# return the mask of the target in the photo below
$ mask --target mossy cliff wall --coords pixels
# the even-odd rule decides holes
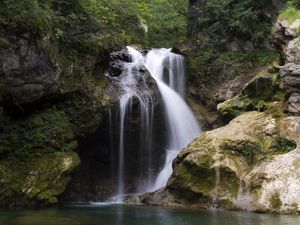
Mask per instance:
[[[47,205],[57,203],[59,197],[64,191],[71,178],[71,174],[81,161],[77,153],[79,140],[94,132],[101,123],[110,100],[105,96],[106,80],[104,75],[110,51],[132,42],[142,42],[144,32],[137,17],[131,15],[128,9],[123,16],[124,8],[120,2],[111,1],[109,9],[104,7],[96,1],[61,1],[57,0],[51,1],[28,0],[24,1],[5,1],[0,2],[0,206],[26,206]]]

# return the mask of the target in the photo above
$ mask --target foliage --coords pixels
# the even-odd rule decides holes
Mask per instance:
[[[300,1],[298,0],[288,1],[285,7],[280,13],[278,17],[281,20],[287,20],[290,24],[295,21],[295,20],[300,18]]]
[[[193,32],[196,33],[196,38],[198,38],[202,45],[217,46],[224,46],[225,41],[232,41],[236,39],[240,39],[249,40],[256,43],[261,41],[270,33],[272,20],[266,16],[263,10],[270,7],[270,1],[266,0],[261,1],[247,0],[238,1],[236,0],[208,0],[205,4],[203,14],[196,25],[197,30]]]
[[[195,50],[188,52],[188,56],[189,72],[191,75],[191,80],[195,84],[199,85],[200,89],[204,94],[206,93],[205,88],[220,83],[220,79],[228,79],[233,78],[236,76],[249,73],[254,68],[262,67],[268,64],[273,62],[277,58],[277,54],[275,50],[269,50],[265,49],[259,50],[254,50],[235,52],[225,51],[221,52],[216,49],[200,49],[202,50],[195,49]]]
[[[148,37],[150,45],[156,47],[171,47],[176,45],[181,40],[185,39],[186,35],[188,0],[179,0],[175,1],[171,0],[155,0],[151,1],[141,1],[137,3],[139,14],[142,18],[148,30]]]
[[[167,0],[160,0],[148,1],[134,0],[130,1],[124,0],[21,0],[3,0],[0,4],[0,32],[18,33],[31,32],[37,39],[48,35],[54,40],[59,40],[60,42],[70,44],[70,47],[78,47],[79,52],[83,50],[94,55],[97,51],[97,48],[110,47],[112,42],[115,45],[122,45],[135,43],[146,44],[145,30],[142,28],[148,26],[148,39],[150,43],[159,46],[165,45],[171,46],[179,40],[184,38],[186,27],[187,6],[188,0],[181,0],[177,1]]]
[[[77,145],[74,135],[72,131],[71,126],[64,112],[55,110],[48,110],[43,112],[33,115],[23,121],[16,121],[3,129],[3,132],[0,139],[0,158],[12,158],[16,159],[24,157],[26,158],[32,155],[38,155],[56,151],[64,151],[76,149]]]

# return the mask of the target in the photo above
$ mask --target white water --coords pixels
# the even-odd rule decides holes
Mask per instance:
[[[143,193],[156,190],[166,185],[168,179],[172,173],[172,162],[179,152],[183,148],[196,137],[200,135],[201,132],[199,128],[198,123],[189,107],[183,98],[185,90],[185,82],[184,59],[182,56],[172,53],[170,49],[154,49],[149,52],[146,57],[132,47],[127,47],[128,51],[132,58],[132,62],[127,64],[121,76],[120,83],[122,87],[122,91],[119,102],[120,112],[120,121],[119,152],[117,185],[117,195],[115,198],[117,202],[122,202],[125,192],[124,181],[125,157],[125,150],[124,148],[126,140],[125,133],[126,122],[131,113],[132,103],[134,98],[139,102],[141,127],[140,141],[141,155],[146,155],[140,158],[140,168],[136,169],[141,172],[138,192]],[[147,85],[145,80],[139,72],[139,67],[142,65],[146,66],[154,79],[155,79],[163,101],[165,116],[165,120],[168,131],[168,139],[166,148],[166,157],[164,165],[156,178],[151,177],[152,160],[151,152],[152,148],[153,118],[154,111],[153,100],[151,96],[147,91]],[[143,80],[142,87],[139,81]]]
[[[147,54],[145,63],[152,76],[156,81],[161,94],[165,109],[165,114],[169,136],[166,158],[164,166],[158,176],[152,189],[152,191],[156,190],[165,186],[168,179],[172,173],[172,162],[180,151],[184,147],[201,133],[198,123],[193,113],[183,98],[185,87],[185,77],[183,63],[183,57],[179,55],[172,53],[170,49],[153,49]],[[169,71],[168,84],[164,80],[164,72],[166,67],[169,67]]]
[[[126,119],[130,119],[132,109],[133,101],[135,100],[139,102],[139,106],[140,110],[139,114],[142,122],[140,126],[141,126],[141,132],[140,137],[141,149],[148,152],[146,152],[147,158],[141,157],[141,167],[151,167],[151,141],[152,130],[153,110],[152,97],[147,91],[148,88],[146,82],[141,75],[139,71],[139,67],[144,64],[144,59],[142,54],[130,47],[128,47],[128,50],[132,59],[132,63],[127,63],[121,76],[120,83],[122,87],[122,93],[119,100],[120,116],[120,123],[119,150],[118,171],[117,184],[118,182],[117,191],[117,195],[115,198],[115,202],[122,202],[124,197],[125,190],[124,183],[125,157],[125,150],[124,148],[126,140],[125,133]],[[151,175],[147,174],[143,182],[140,182],[140,191],[146,189],[146,186],[148,186],[148,180],[147,178]],[[142,86],[144,87],[140,87],[141,83],[139,82],[142,80]],[[139,168],[142,172],[143,168]],[[140,175],[143,176],[143,173]],[[144,172],[148,173],[148,171]]]

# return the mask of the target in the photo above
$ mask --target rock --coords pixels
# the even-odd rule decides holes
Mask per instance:
[[[285,51],[285,55],[287,63],[288,62],[300,62],[300,37],[294,39],[288,43],[287,47]]]
[[[0,86],[3,85],[5,98],[13,99],[14,104],[32,103],[42,98],[53,94],[58,90],[59,84],[59,80],[61,71],[59,67],[49,60],[46,54],[38,47],[27,39],[21,38],[8,48],[0,48]]]
[[[150,95],[153,99],[154,104],[158,102],[157,100],[160,98],[158,89],[155,81],[152,77],[150,73],[147,69],[143,63],[134,67],[130,72],[137,78],[128,80],[127,77],[129,76],[128,71],[127,64],[131,61],[130,56],[127,49],[122,49],[122,50],[111,53],[108,72],[108,76],[110,81],[110,86],[108,89],[108,94],[111,98],[113,102],[118,102],[119,100],[120,93],[125,92],[128,85],[130,88],[136,92],[133,96],[144,98],[140,96],[146,97]],[[139,51],[144,52],[140,48]],[[136,88],[136,90],[133,89]]]
[[[269,104],[273,106],[272,101],[279,101],[282,99],[274,99],[275,94],[279,91],[278,82],[277,83],[278,77],[277,73],[270,73],[264,70],[259,73],[251,80],[250,80],[240,92],[239,94],[232,98],[222,103],[218,104],[217,108],[219,112],[224,120],[229,121],[239,115],[245,112],[253,110],[263,111],[267,109]]]
[[[273,5],[277,8],[278,11],[282,10],[284,6],[284,3],[280,0],[272,0]]]
[[[296,19],[290,26],[289,25],[285,32],[285,35],[289,36],[293,38],[297,38],[295,37],[299,36],[299,35],[300,19]]]
[[[0,130],[0,206],[26,206],[49,205],[57,203],[59,197],[65,189],[70,180],[70,176],[73,171],[79,164],[79,159],[75,150],[77,150],[78,144],[72,129],[72,125],[69,120],[67,114],[56,109],[47,109],[49,110],[40,111],[28,116],[20,121],[10,121],[5,116],[1,115],[0,119],[4,126]]]
[[[292,87],[300,90],[300,64],[290,63],[289,63],[285,65],[280,69],[280,74],[282,79],[283,85],[284,88],[285,86],[285,89],[289,89],[289,87]]]
[[[220,103],[233,98],[240,93],[251,80],[253,77],[253,75],[249,73],[245,76],[244,74],[236,77],[232,80],[230,80],[224,83],[218,88],[218,92],[214,95],[214,98],[217,103]]]
[[[132,61],[131,57],[128,52],[127,49],[123,49],[119,51],[117,51],[110,53],[110,57],[109,55],[110,61],[112,61],[119,60],[125,62],[130,62]]]
[[[165,190],[161,190],[147,197],[142,201],[153,204],[163,203],[163,205],[174,204],[206,208],[218,208],[235,210],[286,212],[297,212],[300,208],[299,191],[300,173],[300,149],[296,147],[300,142],[298,132],[300,132],[300,117],[283,117],[279,119],[265,113],[255,112],[248,112],[238,117],[225,126],[205,133],[194,141],[178,155],[173,164],[174,170]]]
[[[253,50],[254,48],[254,46],[252,42],[248,41],[247,41],[238,40],[234,41],[226,45],[227,49],[230,51],[235,52],[242,51]]]
[[[288,102],[288,112],[294,114],[300,115],[300,93],[294,93],[289,97]]]
[[[289,24],[287,20],[277,20],[275,24],[275,31],[273,33],[273,41],[278,47],[283,48],[284,48],[286,44],[287,44],[290,39],[290,38],[286,36],[286,29],[288,28]]]
[[[40,206],[50,205],[58,203],[58,197],[65,189],[70,180],[70,173],[79,165],[79,158],[76,153],[68,152],[56,152],[58,153],[45,154],[41,156],[24,159],[22,163],[6,160],[0,160],[0,188],[1,196],[0,194],[1,206],[19,207]]]
[[[110,76],[114,77],[118,77],[122,74],[123,70],[124,62],[120,61],[122,60],[117,60],[115,61],[114,61],[110,63],[110,67],[108,72]]]

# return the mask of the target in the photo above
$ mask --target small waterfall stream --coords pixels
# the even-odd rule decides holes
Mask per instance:
[[[126,140],[127,135],[125,129],[127,122],[130,118],[133,105],[133,102],[137,102],[139,106],[139,110],[140,130],[138,138],[141,157],[139,167],[135,169],[140,172],[137,193],[143,193],[156,190],[166,185],[166,183],[172,172],[172,161],[180,151],[183,148],[191,141],[201,133],[198,123],[189,107],[184,99],[185,83],[184,58],[177,54],[172,53],[170,49],[153,49],[145,56],[135,49],[131,47],[126,47],[131,57],[132,61],[127,63],[121,76],[120,83],[122,87],[122,92],[119,98],[119,108],[120,130],[119,138],[118,159],[117,193],[116,202],[122,202],[124,194],[128,194],[125,190],[124,172],[125,168]],[[165,163],[158,174],[153,174],[152,163],[152,146],[153,132],[160,132],[153,130],[154,106],[153,100],[145,79],[140,72],[141,66],[146,67],[156,82],[162,99],[164,115],[164,121],[168,135],[165,148],[166,152]]]

